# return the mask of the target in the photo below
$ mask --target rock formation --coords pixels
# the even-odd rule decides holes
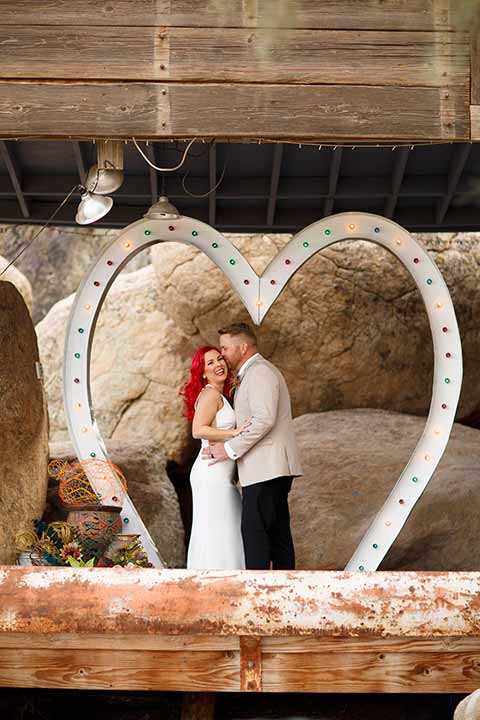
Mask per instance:
[[[48,421],[46,401],[42,383],[38,376],[39,360],[36,336],[28,309],[20,293],[11,282],[0,281],[0,434],[1,442],[0,465],[1,488],[0,499],[0,565],[15,562],[15,535],[17,531],[32,530],[32,519],[41,518],[45,504],[47,488],[48,441]]]

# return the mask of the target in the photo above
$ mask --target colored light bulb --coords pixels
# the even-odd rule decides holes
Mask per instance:
[[[304,248],[308,248],[309,247],[309,243],[307,242],[303,242],[303,246]]]
[[[212,248],[216,249],[220,246],[217,245],[219,244],[215,242],[213,243],[212,244]]]
[[[430,279],[427,279],[426,283],[429,285],[431,285],[433,281],[429,278]]]
[[[144,232],[144,233],[146,236],[150,236],[151,235],[151,231],[147,229]]]
[[[375,233],[379,233],[380,232],[380,228],[379,227],[375,227],[374,230]]]
[[[79,359],[80,357],[80,353],[76,353],[74,354],[75,358]]]
[[[84,333],[84,329],[83,328],[79,328],[78,331],[81,335],[82,334]]]
[[[130,242],[126,242],[125,244],[124,242],[124,246],[127,250],[128,249],[131,247],[131,243]]]
[[[92,457],[92,458],[96,457],[96,453],[92,452],[90,453],[90,457]]]
[[[229,264],[232,265],[232,266],[236,264],[236,262],[232,257],[229,261]]]
[[[324,234],[328,236],[329,234],[330,236],[332,231],[329,229],[325,229],[324,232]]]
[[[351,231],[354,231],[356,227],[354,223],[349,223],[348,225],[348,229]]]
[[[192,230],[192,236],[196,237],[197,235],[198,237],[198,232],[194,230],[193,232]]]
[[[412,478],[412,482],[417,483],[418,481],[418,477],[414,476]]]

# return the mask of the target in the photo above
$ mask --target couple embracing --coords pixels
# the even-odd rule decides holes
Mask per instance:
[[[259,354],[255,334],[248,324],[238,323],[219,330],[219,348],[207,346],[197,350],[192,360],[191,375],[183,390],[187,416],[192,422],[192,436],[202,440],[202,446],[193,466],[190,477],[193,501],[193,516],[187,563],[188,569],[295,569],[295,559],[288,504],[288,496],[293,478],[301,474],[293,427],[289,392],[285,381],[278,369]],[[237,484],[237,473],[241,489],[241,496]]]

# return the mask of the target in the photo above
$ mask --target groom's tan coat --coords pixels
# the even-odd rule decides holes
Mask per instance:
[[[228,444],[237,462],[240,485],[245,486],[284,476],[297,476],[302,474],[293,427],[290,398],[286,382],[278,369],[259,354],[247,366],[240,385],[235,393],[234,406],[237,426],[241,426],[247,419],[251,418],[251,424],[245,432],[229,441]]]

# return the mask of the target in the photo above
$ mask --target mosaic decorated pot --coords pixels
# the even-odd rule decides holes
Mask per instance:
[[[97,554],[101,554],[112,541],[117,534],[121,532],[122,524],[120,515],[121,507],[101,506],[89,506],[71,506],[67,508],[68,513],[67,518],[67,522],[74,527],[79,540],[84,547],[90,551]]]

